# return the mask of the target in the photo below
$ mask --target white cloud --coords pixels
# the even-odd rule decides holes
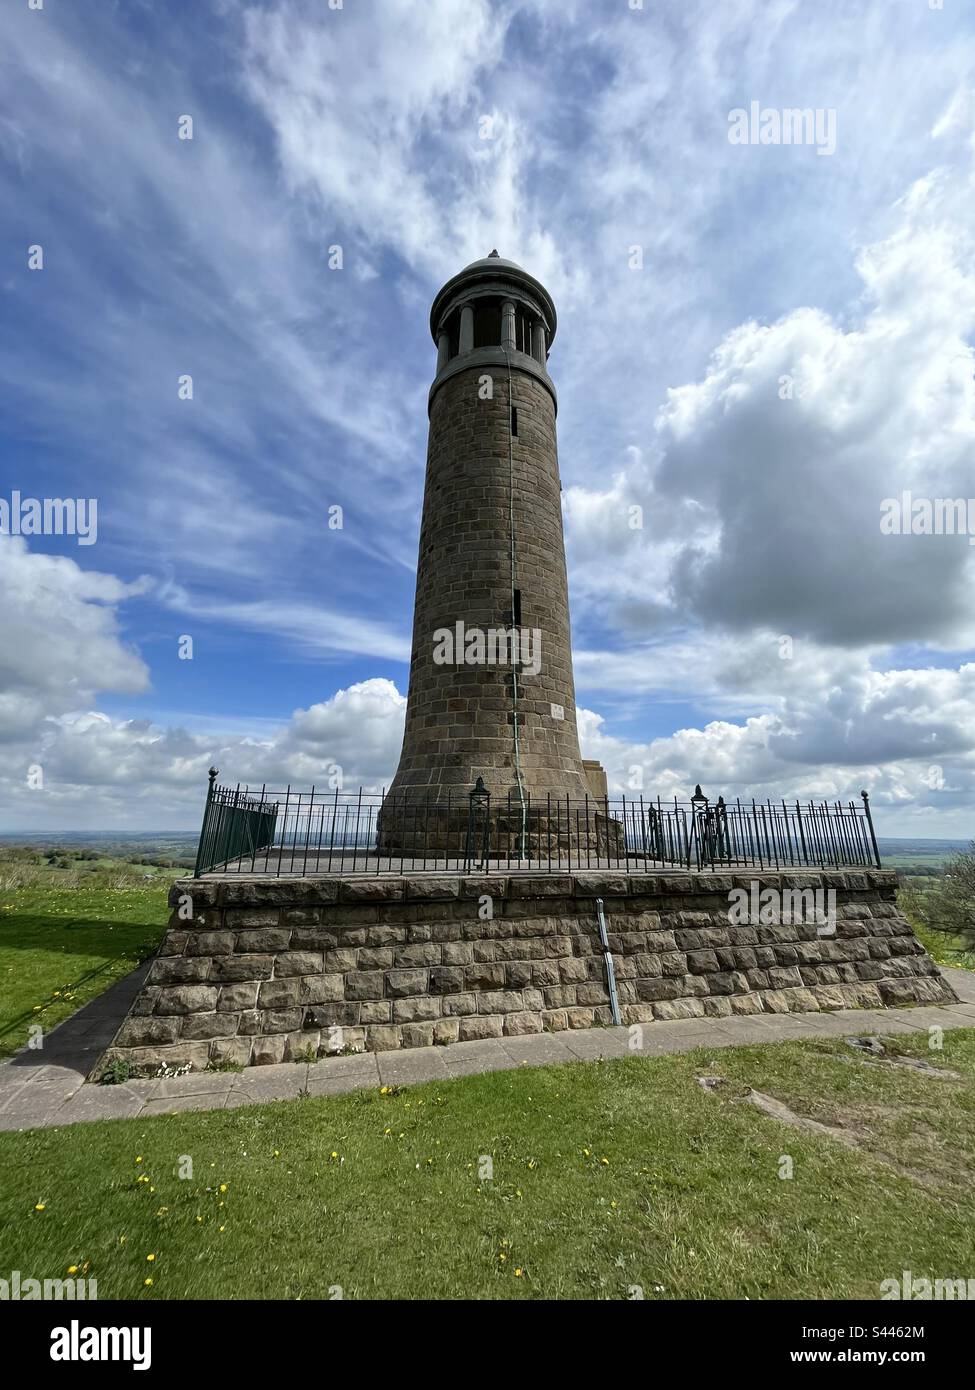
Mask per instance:
[[[0,536],[0,609],[3,613],[3,639],[0,646],[0,740],[36,737],[45,716],[64,712],[88,701],[96,690],[111,689],[136,695],[149,688],[149,671],[139,654],[121,639],[115,608],[124,600],[146,592],[146,581],[125,584],[111,575],[85,570],[70,558],[30,553],[23,538]]]

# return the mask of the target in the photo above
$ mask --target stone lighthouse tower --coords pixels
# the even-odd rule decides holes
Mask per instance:
[[[386,805],[453,803],[459,810],[479,777],[493,802],[539,808],[552,800],[579,804],[599,789],[595,764],[583,767],[577,733],[556,437],[556,392],[546,364],[556,331],[556,308],[547,290],[521,267],[493,252],[456,273],[434,297],[429,324],[437,349],[437,369],[429,394],[429,440],[417,576],[409,691],[402,753]]]

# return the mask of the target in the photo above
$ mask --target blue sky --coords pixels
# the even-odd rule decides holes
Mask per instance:
[[[9,0],[0,14],[0,496],[98,498],[97,544],[65,536],[0,537],[0,827],[36,829],[194,827],[211,760],[230,777],[309,784],[338,761],[350,786],[388,783],[401,739],[433,348],[426,313],[442,281],[493,246],[543,280],[559,305],[559,333],[549,366],[560,393],[559,438],[582,751],[603,761],[614,788],[686,796],[698,780],[716,795],[849,796],[870,787],[882,834],[971,837],[975,799],[975,549],[964,536],[881,536],[880,501],[906,487],[931,498],[975,496],[974,22],[961,0],[752,0],[577,3],[573,0],[269,2]],[[836,147],[730,144],[729,113],[751,104],[835,112]],[[43,246],[43,270],[28,270],[28,247]],[[644,507],[644,529],[628,528],[630,506]],[[343,530],[328,529],[331,505],[344,508]],[[193,400],[178,399],[182,375],[193,376]]]

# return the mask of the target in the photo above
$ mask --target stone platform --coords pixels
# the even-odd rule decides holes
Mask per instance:
[[[203,1070],[209,1063],[270,1064],[339,1052],[384,1051],[607,1025],[613,1023],[597,926],[596,898],[603,898],[624,1026],[670,1020],[955,1002],[954,994],[898,912],[893,871],[821,871],[794,873],[565,874],[336,876],[293,879],[230,876],[178,881],[171,891],[173,914],[165,939],[133,1006],[96,1071],[117,1056],[147,1070],[164,1064]],[[790,893],[833,893],[835,924],[795,919],[795,911],[767,910],[757,922],[733,922],[729,907],[740,888],[753,894],[770,889],[787,908]]]

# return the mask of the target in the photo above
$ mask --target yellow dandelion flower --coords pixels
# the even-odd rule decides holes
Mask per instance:
[[[148,1287],[152,1286],[154,1282],[152,1278],[150,1276],[144,1280],[144,1286]]]
[[[46,1206],[46,1203],[37,1203],[35,1206],[35,1211],[41,1212],[45,1210]]]
[[[220,1232],[224,1232],[226,1228],[223,1225],[218,1228]]]
[[[224,1183],[219,1185],[219,1191],[224,1194],[228,1189],[228,1184]]]
[[[516,1268],[513,1275],[517,1278],[523,1277],[523,1272],[522,1268]]]
[[[147,1262],[154,1262],[156,1259],[156,1255],[153,1253],[151,1253],[146,1256]]]
[[[78,1270],[78,1266],[72,1265],[67,1268],[68,1275],[72,1275],[76,1274]]]
[[[584,1147],[582,1151],[585,1157],[590,1157],[591,1153],[590,1149]]]
[[[610,1161],[606,1156],[600,1158],[600,1164],[608,1166]]]
[[[337,1151],[332,1151],[331,1156],[332,1159],[335,1159],[339,1157]]]
[[[197,1215],[196,1218],[197,1223],[202,1223],[203,1221],[203,1216],[201,1215]]]

